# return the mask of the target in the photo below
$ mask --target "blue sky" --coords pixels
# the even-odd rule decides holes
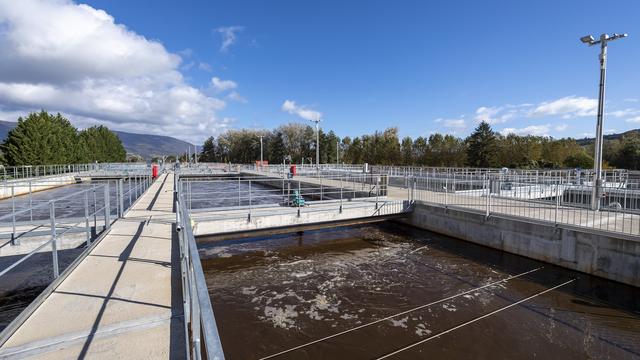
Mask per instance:
[[[103,10],[130,33],[164,47],[165,53],[178,57],[171,72],[182,74],[179,86],[187,86],[206,98],[204,108],[215,113],[214,118],[198,121],[195,133],[175,126],[138,119],[122,120],[112,107],[103,120],[99,110],[67,106],[63,111],[87,124],[106,120],[112,127],[133,131],[170,132],[175,136],[199,142],[205,135],[233,127],[272,128],[280,124],[321,115],[324,129],[333,129],[340,135],[359,135],[392,126],[399,127],[401,135],[418,136],[442,131],[465,137],[481,119],[489,120],[496,130],[526,134],[581,137],[594,133],[598,77],[598,47],[589,48],[578,41],[582,35],[606,32],[628,32],[630,37],[610,43],[608,80],[606,132],[617,132],[640,127],[640,1],[621,1],[606,5],[606,11],[597,10],[604,3],[593,1],[449,1],[445,2],[423,1],[123,1],[101,0],[86,2],[91,8]],[[0,109],[10,114],[39,104],[4,100],[0,85]],[[91,92],[91,88],[83,86],[82,92]],[[60,0],[60,4],[78,4]],[[287,99],[290,106],[282,108]]]

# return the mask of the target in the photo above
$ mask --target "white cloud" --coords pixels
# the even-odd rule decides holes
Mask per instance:
[[[236,91],[232,91],[225,97],[229,100],[238,102],[243,103],[247,103],[248,101]]]
[[[613,111],[611,112],[607,112],[607,116],[608,115],[616,117],[625,117],[637,115],[640,115],[640,110],[636,109],[628,108],[626,109]]]
[[[216,91],[221,92],[229,90],[235,89],[238,87],[237,83],[231,80],[221,80],[221,79],[217,77],[213,77],[211,80],[211,84]]]
[[[143,37],[115,22],[114,18],[105,12],[83,4],[78,5],[69,0],[46,1],[42,0],[0,1],[0,108],[5,112],[28,111],[38,109],[64,113],[79,127],[98,121],[108,122],[113,129],[172,135],[177,134],[184,139],[198,141],[220,128],[226,126],[226,122],[217,118],[216,113],[226,105],[224,101],[207,95],[186,83],[179,69],[181,62],[180,56],[168,52],[161,43]],[[184,56],[190,56],[190,52],[183,52]]]
[[[478,122],[484,121],[490,124],[496,124],[503,123],[514,117],[516,113],[515,109],[510,109],[505,112],[506,107],[479,107],[476,111],[475,117],[474,119]]]
[[[198,67],[201,70],[207,72],[211,72],[212,70],[212,66],[207,63],[203,62],[199,62]]]
[[[560,116],[565,119],[576,117],[591,116],[596,115],[597,101],[598,100],[584,97],[567,96],[553,101],[544,102],[538,105],[531,113],[531,117]]]
[[[622,101],[629,102],[640,102],[640,99],[632,98],[626,98]]]
[[[559,124],[554,127],[554,131],[555,130],[559,132],[565,131],[568,127],[568,125],[566,124]]]
[[[626,122],[633,123],[640,123],[640,116],[636,116],[638,117],[634,117],[632,118],[626,119]]]
[[[549,124],[544,125],[532,125],[522,128],[506,128],[500,131],[501,134],[506,135],[510,134],[523,135],[547,136],[549,136],[551,125]]]
[[[222,38],[222,43],[220,48],[220,52],[227,52],[230,46],[236,42],[237,37],[237,33],[242,31],[245,28],[241,26],[229,26],[227,27],[220,27],[215,29],[215,31],[221,34]]]
[[[454,130],[460,130],[465,129],[467,125],[464,119],[444,119],[440,118],[435,120],[436,123],[442,123],[442,125],[446,128],[448,128]]]
[[[309,120],[316,121],[322,119],[322,114],[317,111],[309,109],[304,106],[298,106],[294,101],[290,100],[285,100],[281,108],[281,110],[290,114],[296,115],[304,119]]]

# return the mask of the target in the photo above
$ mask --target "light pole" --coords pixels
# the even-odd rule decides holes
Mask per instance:
[[[260,167],[264,166],[263,165],[263,135],[261,135],[259,136],[260,140]]]
[[[316,132],[316,168],[319,169],[319,124],[321,120],[319,119],[314,119],[316,120],[311,120],[309,121],[315,122]]]
[[[584,36],[580,40],[590,46],[601,44],[600,61],[600,76],[599,93],[595,145],[594,168],[594,178],[595,180],[592,194],[591,205],[592,210],[600,210],[600,199],[602,195],[602,159],[603,137],[603,122],[605,95],[606,69],[607,53],[607,43],[611,41],[626,37],[628,34],[619,34],[615,33],[612,35],[602,34],[598,41],[591,35]]]
[[[338,140],[336,140],[336,165],[339,165],[339,147],[340,141]]]

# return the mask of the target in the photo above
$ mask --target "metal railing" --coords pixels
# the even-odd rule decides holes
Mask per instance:
[[[224,359],[224,355],[209,294],[191,224],[190,214],[183,197],[179,194],[176,180],[176,221],[180,247],[181,268],[186,341],[187,359]]]
[[[558,183],[554,184],[545,182],[536,183],[528,181],[524,182],[506,181],[488,177],[483,180],[462,180],[454,178],[423,178],[415,177],[407,180],[415,189],[415,199],[421,201],[440,206],[484,213],[486,217],[497,215],[504,215],[551,223],[557,226],[562,224],[583,228],[624,234],[634,236],[640,236],[640,190],[625,188],[608,188],[600,199],[601,207],[599,211],[590,210],[590,205],[593,194],[593,185],[587,184]]]
[[[273,206],[291,206],[295,197],[309,201],[336,200],[340,202],[358,199],[373,199],[386,197],[389,177],[376,175],[359,173],[342,175],[325,175],[317,177],[302,177],[298,176],[292,178],[269,176],[225,177],[221,178],[195,178],[181,177],[178,183],[178,191],[184,195],[187,206],[190,210],[225,207],[256,207],[268,205]]]

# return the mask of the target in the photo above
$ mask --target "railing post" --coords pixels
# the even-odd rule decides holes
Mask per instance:
[[[32,200],[32,182],[33,181],[29,180],[29,199],[30,217],[30,221],[33,221],[33,217]]]
[[[252,189],[251,184],[251,180],[249,180],[249,209],[248,218],[248,222],[251,222],[251,218],[252,204],[252,196],[251,191]]]
[[[129,207],[131,207],[132,203],[132,194],[131,177],[129,177],[127,182],[128,184],[128,191],[129,203]]]
[[[376,211],[378,209],[379,193],[379,181],[380,179],[379,175],[376,175],[376,202],[375,207]]]
[[[485,217],[488,218],[489,218],[490,214],[491,198],[491,187],[490,180],[488,179],[486,180],[485,181],[485,185],[487,193],[486,200],[486,212]]]
[[[110,196],[109,181],[107,181],[104,186],[104,208],[105,226],[105,230],[110,228]]]
[[[343,180],[341,176],[340,179],[340,204],[339,213],[342,213],[343,207]]]
[[[558,182],[556,185],[556,197],[555,210],[554,221],[557,225],[558,221],[558,213],[560,201],[559,186]]]
[[[119,216],[121,219],[124,215],[124,205],[123,184],[123,179],[119,179],[118,182],[118,197],[119,207],[120,211]]]
[[[58,278],[59,276],[58,254],[57,253],[57,241],[55,221],[55,204],[54,200],[49,202],[50,212],[51,236],[52,258],[54,279]]]
[[[445,208],[447,207],[448,203],[448,178],[445,178],[445,185],[444,189],[445,193]]]
[[[84,194],[85,219],[86,240],[88,246],[90,245],[91,235],[91,231],[89,221],[89,198],[88,189]]]
[[[301,187],[300,180],[298,180],[298,194],[299,198],[297,200],[298,209],[297,210],[297,217],[300,217],[300,198],[302,198],[301,189]]]
[[[20,245],[20,241],[16,236],[16,232],[15,205],[15,189],[13,185],[11,187],[12,213],[12,240],[11,244],[14,245]]]
[[[98,230],[97,229],[97,203],[96,188],[95,183],[92,187],[93,197],[94,206],[93,210],[94,226],[94,230],[97,235]]]

